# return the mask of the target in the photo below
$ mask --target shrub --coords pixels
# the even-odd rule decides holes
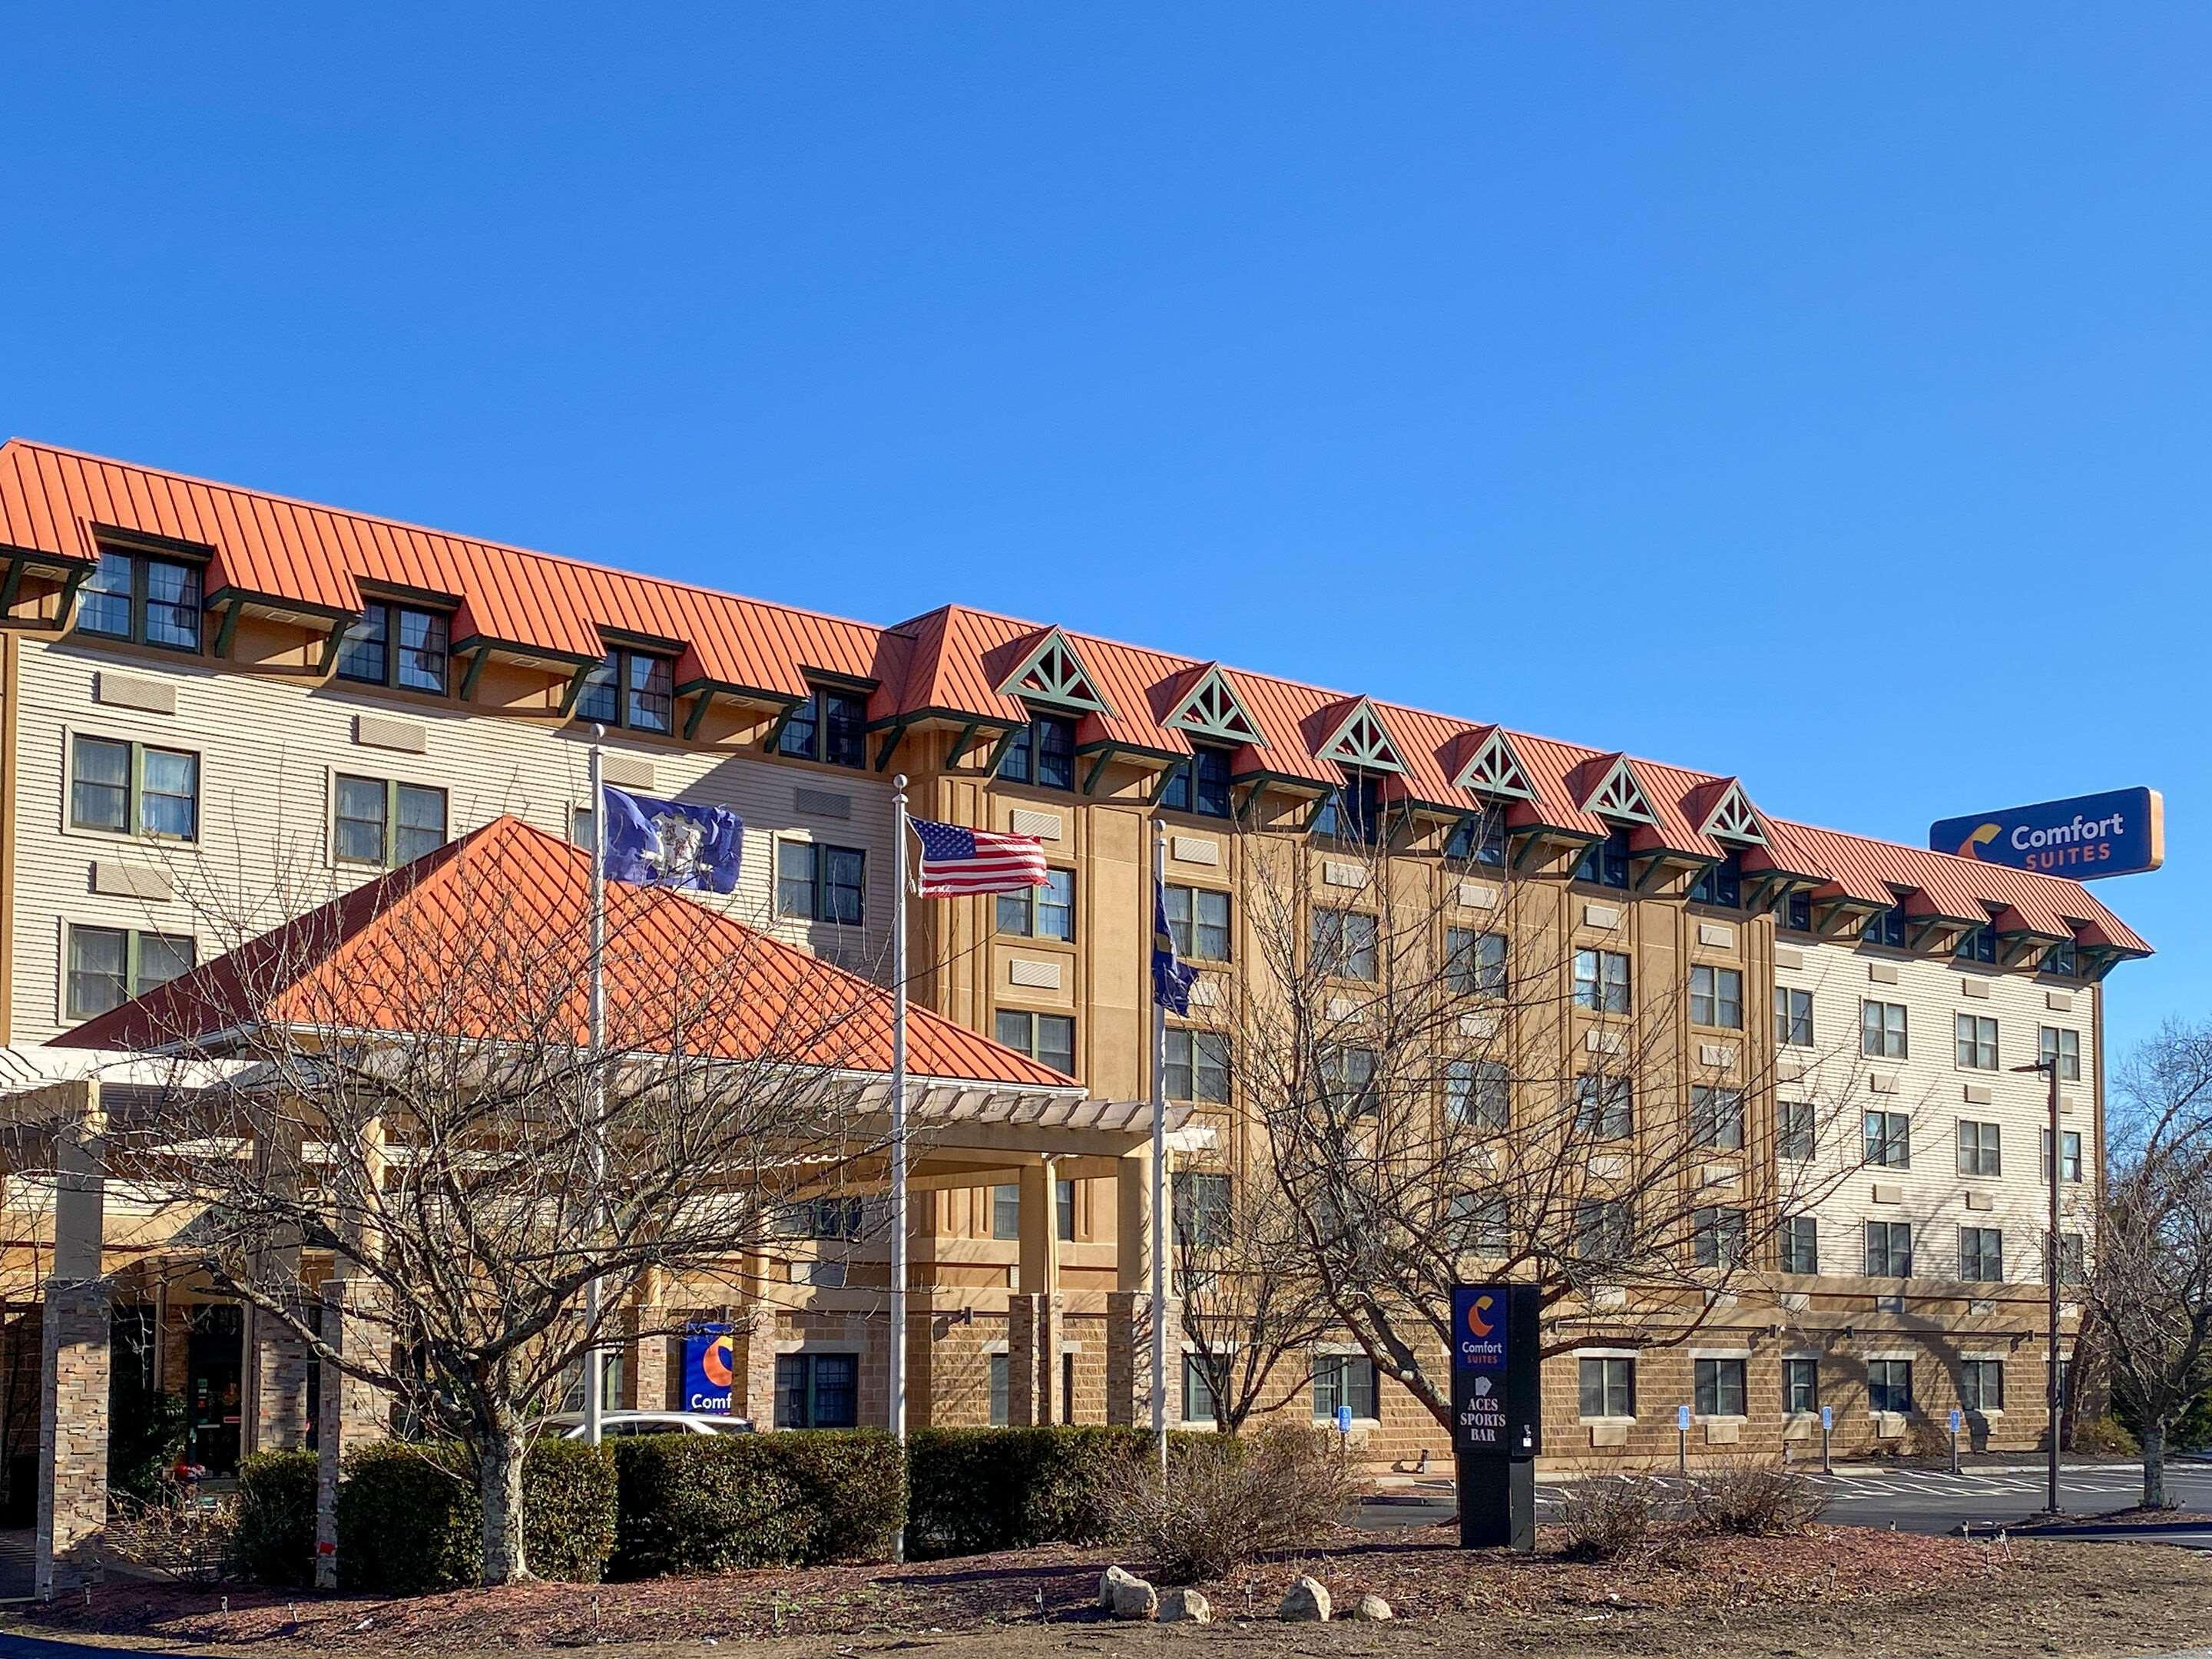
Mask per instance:
[[[1150,1459],[1124,1462],[1105,1497],[1111,1534],[1141,1555],[1158,1578],[1172,1584],[1217,1578],[1270,1551],[1307,1542],[1339,1523],[1357,1492],[1338,1450],[1325,1432],[1279,1424],[1245,1439],[1186,1447],[1172,1462],[1164,1486]]]
[[[1701,1530],[1711,1533],[1761,1537],[1802,1534],[1828,1508],[1829,1496],[1807,1477],[1774,1464],[1745,1459],[1700,1474],[1690,1486],[1686,1504],[1691,1521]]]
[[[187,1498],[175,1487],[150,1502],[120,1494],[114,1496],[101,1540],[106,1552],[144,1576],[165,1577],[182,1583],[215,1583],[225,1573],[234,1545],[237,1504],[234,1498],[221,1498],[204,1502]]]
[[[1564,1553],[1574,1559],[1610,1562],[1642,1549],[1649,1542],[1654,1524],[1663,1516],[1664,1498],[1661,1488],[1653,1481],[1622,1475],[1586,1478],[1565,1486],[1561,1498],[1561,1522],[1567,1538]]]
[[[2071,1449],[2084,1455],[2095,1455],[2135,1457],[2142,1455],[2138,1439],[2117,1416],[2107,1414],[2077,1423],[2074,1430]]]
[[[481,1582],[481,1507],[474,1474],[460,1446],[380,1443],[349,1453],[337,1504],[341,1584],[349,1589],[417,1595]],[[530,1571],[542,1577],[595,1583],[602,1575],[616,1540],[616,1476],[609,1449],[550,1439],[536,1442],[525,1461],[523,1481],[523,1520],[526,1557]]]
[[[313,1583],[316,1501],[320,1459],[316,1452],[296,1450],[258,1453],[244,1459],[239,1469],[235,1530],[231,1553],[232,1571],[243,1577],[271,1586],[307,1586]]]
[[[1153,1454],[1153,1437],[1145,1429],[1085,1426],[918,1430],[908,1436],[910,1507],[907,1542],[909,1555],[927,1559],[1026,1548],[1056,1541],[1086,1544],[1102,1541],[1108,1534],[1107,1494],[1133,1467],[1145,1468]]]
[[[896,1443],[881,1431],[783,1431],[743,1436],[649,1435],[614,1443],[618,1491],[617,1541],[609,1572],[623,1578],[719,1572],[738,1568],[885,1557],[905,1516],[906,1486]]]

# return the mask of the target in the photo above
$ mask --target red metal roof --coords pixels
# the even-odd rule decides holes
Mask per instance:
[[[489,1039],[526,1040],[545,1030],[583,1042],[590,854],[509,815],[54,1039],[61,1046],[142,1049],[211,1039],[245,1023],[411,1030],[434,1016],[440,1029]],[[891,997],[887,990],[667,890],[609,883],[607,972],[610,1045],[635,1050],[665,1049],[678,1029],[690,1051],[886,1074],[890,1067]],[[909,1014],[909,1065],[915,1077],[1022,1088],[1073,1088],[1070,1079],[926,1009]]]
[[[597,658],[602,627],[665,640],[680,647],[678,682],[700,678],[793,699],[806,694],[806,670],[877,682],[868,712],[876,721],[933,710],[1010,723],[1028,718],[1024,703],[998,689],[1050,628],[953,604],[886,629],[13,440],[0,447],[0,544],[76,560],[93,557],[98,526],[198,544],[210,550],[210,592],[228,586],[333,612],[358,610],[362,580],[446,593],[457,602],[456,646],[476,635],[555,655]],[[2037,928],[2071,917],[2085,940],[2136,952],[2148,948],[2080,884],[1762,817],[1773,864],[1795,874],[1826,877],[1834,895],[1886,904],[1894,886],[1924,893],[1920,908],[1954,915],[2013,904]],[[1085,714],[1078,742],[1186,754],[1191,740],[1164,720],[1205,662],[1071,631],[1066,636],[1110,714]],[[1344,781],[1343,768],[1316,755],[1358,698],[1245,670],[1222,671],[1265,739],[1239,750],[1235,767],[1326,787]],[[1377,702],[1373,708],[1407,768],[1389,793],[1478,812],[1484,799],[1450,782],[1492,726]],[[1511,806],[1508,822],[1601,836],[1609,825],[1580,805],[1613,757],[1607,752],[1509,731],[1537,799]],[[1638,830],[1638,844],[1718,858],[1725,849],[1699,829],[1730,779],[1632,757],[1630,762],[1658,825]]]

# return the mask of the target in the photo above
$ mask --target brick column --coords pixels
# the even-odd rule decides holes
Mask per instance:
[[[621,1401],[623,1409],[655,1411],[684,1409],[680,1395],[680,1337],[670,1336],[670,1310],[654,1304],[632,1304],[622,1311],[623,1361]]]
[[[315,1578],[318,1588],[335,1588],[337,1583],[336,1498],[344,1453],[355,1446],[390,1437],[392,1400],[386,1391],[327,1363],[323,1367],[318,1439],[319,1461]],[[372,1364],[388,1363],[389,1332],[380,1316],[374,1290],[356,1281],[335,1278],[325,1287],[321,1328],[325,1345],[348,1358],[359,1356]]]
[[[79,1587],[98,1574],[98,1538],[106,1522],[111,1314],[108,1283],[103,1275],[104,1179],[98,1085],[90,1081],[68,1086],[74,1097],[55,1133],[58,1176],[52,1273],[44,1289],[39,1494],[34,1563],[34,1592],[43,1599]]]
[[[1145,1294],[1115,1291],[1107,1297],[1107,1420],[1111,1424],[1149,1428],[1152,1422],[1152,1297]],[[1169,1338],[1164,1388],[1169,1425],[1179,1423],[1182,1358],[1177,1303],[1165,1304]]]
[[[1036,1422],[1036,1383],[1038,1376],[1037,1306],[1041,1297],[1017,1292],[1009,1296],[1007,1312],[1008,1367],[1008,1425],[1030,1426]]]
[[[306,1444],[307,1387],[312,1362],[307,1344],[282,1317],[251,1307],[246,1310],[246,1359],[247,1376],[244,1394],[251,1407],[246,1414],[244,1441],[247,1452],[297,1449]]]
[[[757,1430],[769,1430],[775,1425],[776,1323],[775,1310],[763,1304],[741,1311],[733,1322],[732,1345],[734,1382],[732,1413],[747,1417]]]

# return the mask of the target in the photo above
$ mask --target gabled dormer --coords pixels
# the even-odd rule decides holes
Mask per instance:
[[[1626,755],[1609,757],[1609,763],[1594,763],[1593,769],[1598,769],[1598,781],[1578,804],[1586,811],[1616,823],[1656,826],[1658,821]]]
[[[1699,832],[1715,840],[1742,846],[1766,847],[1767,837],[1738,780],[1728,779],[1697,827]]]
[[[1232,746],[1249,744],[1263,748],[1266,743],[1256,724],[1228,681],[1219,663],[1207,665],[1166,717],[1164,725],[1196,737]]]
[[[1096,713],[1111,717],[1115,711],[1103,696],[1063,629],[1053,627],[997,689],[1000,695],[1057,708]]]
[[[1535,791],[1528,775],[1503,726],[1492,728],[1453,779],[1454,786],[1497,800],[1534,801]]]
[[[1403,774],[1407,769],[1396,747],[1370,698],[1361,696],[1315,752],[1317,758],[1334,762],[1358,772]]]

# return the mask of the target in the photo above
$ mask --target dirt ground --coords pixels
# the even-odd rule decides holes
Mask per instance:
[[[1824,1527],[1802,1538],[1754,1540],[1673,1538],[1640,1561],[1601,1565],[1458,1552],[1441,1528],[1348,1535],[1302,1555],[1271,1560],[1205,1587],[1218,1618],[1208,1628],[1111,1623],[1094,1608],[1103,1553],[1065,1548],[890,1568],[859,1566],[610,1586],[532,1585],[399,1601],[118,1583],[5,1626],[9,1632],[279,1659],[365,1659],[370,1655],[479,1656],[619,1643],[623,1659],[702,1659],[702,1650],[743,1643],[748,1659],[845,1659],[931,1649],[934,1659],[1164,1653],[1170,1644],[1226,1644],[1239,1652],[1318,1656],[1419,1652],[1512,1656],[1710,1656],[1711,1659],[1876,1659],[1892,1654],[1934,1659],[2151,1654],[2212,1641],[2212,1556],[2152,1545],[1977,1542]],[[1344,1607],[1366,1590],[1384,1595],[1401,1617],[1389,1624],[1279,1625],[1271,1615],[1285,1588],[1303,1571],[1321,1577]]]

